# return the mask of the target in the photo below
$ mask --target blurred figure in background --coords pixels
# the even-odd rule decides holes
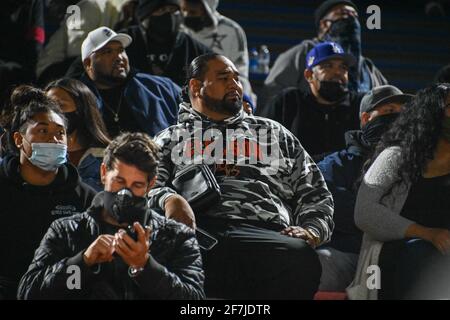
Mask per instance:
[[[102,162],[104,150],[108,145],[110,141],[106,128],[96,103],[96,98],[87,86],[78,80],[72,79],[61,79],[53,82],[48,85],[45,90],[48,96],[56,100],[59,104],[68,122],[67,131],[68,159],[73,165],[77,167],[81,179],[92,187],[97,191],[103,190],[100,178],[100,166]]]

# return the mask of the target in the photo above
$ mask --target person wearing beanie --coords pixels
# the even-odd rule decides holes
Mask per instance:
[[[344,291],[354,277],[362,240],[362,232],[355,226],[354,213],[357,191],[357,185],[363,169],[363,165],[373,152],[382,135],[389,129],[405,107],[405,104],[414,96],[404,93],[396,87],[389,85],[385,85],[373,89],[364,96],[360,105],[360,130],[350,130],[345,133],[346,147],[324,158],[318,165],[326,181],[328,187],[333,196],[335,207],[335,213],[333,217],[335,228],[330,242],[317,250],[322,267],[322,273],[319,291]]]
[[[139,25],[131,26],[121,31],[128,34],[133,38],[133,42],[127,49],[127,53],[133,66],[142,72],[149,73],[155,75],[167,77],[180,86],[184,86],[185,76],[185,70],[192,60],[199,55],[211,52],[211,50],[187,34],[180,31],[180,27],[182,19],[179,0],[139,0],[136,11],[136,15]]]
[[[339,43],[343,48],[345,52],[352,54],[357,60],[357,64],[349,70],[349,90],[364,93],[377,86],[387,84],[387,81],[380,71],[371,60],[362,55],[361,46],[361,27],[358,17],[358,8],[351,0],[328,0],[323,2],[315,11],[315,25],[317,29],[317,37],[305,40],[283,53],[279,55],[265,81],[262,94],[258,96],[258,110],[265,108],[270,99],[284,89],[290,87],[300,87],[307,88],[308,85],[303,76],[303,72],[305,69],[305,59],[306,55],[316,44],[326,41],[331,41]]]

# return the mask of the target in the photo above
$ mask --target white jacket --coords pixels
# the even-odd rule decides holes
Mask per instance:
[[[122,7],[128,0],[83,0],[76,4],[80,9],[80,25],[70,24],[68,28],[65,18],[58,30],[54,33],[47,44],[42,51],[38,59],[36,70],[38,78],[46,68],[53,64],[64,61],[65,59],[75,57],[81,55],[81,45],[88,33],[93,30],[101,26],[106,26],[112,28],[119,20]]]

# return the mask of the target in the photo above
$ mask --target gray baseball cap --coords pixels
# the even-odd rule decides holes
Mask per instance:
[[[403,104],[409,101],[414,95],[404,93],[399,89],[394,86],[390,85],[383,85],[375,88],[368,92],[366,94],[362,99],[360,105],[360,117],[363,112],[368,112],[373,110],[380,105],[393,102],[397,102]]]

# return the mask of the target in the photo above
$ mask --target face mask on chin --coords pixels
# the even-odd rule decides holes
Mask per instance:
[[[347,85],[334,81],[320,81],[320,87],[318,91],[319,95],[324,99],[329,102],[337,102],[342,100],[348,95],[349,91]]]

